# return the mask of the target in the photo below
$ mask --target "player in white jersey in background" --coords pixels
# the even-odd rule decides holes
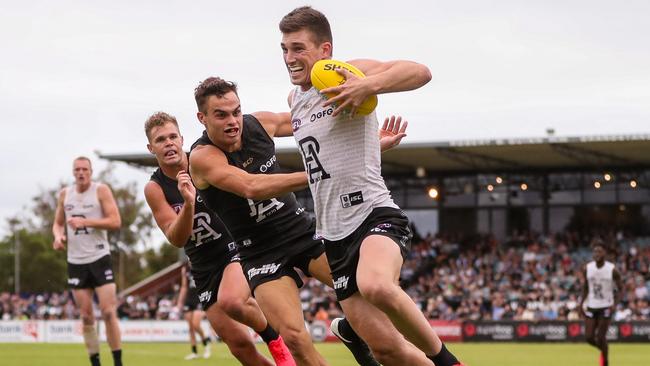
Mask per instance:
[[[585,316],[585,331],[586,341],[601,351],[599,362],[601,366],[608,366],[608,345],[606,337],[609,326],[617,305],[620,301],[623,285],[620,273],[616,269],[613,263],[606,261],[607,249],[604,243],[596,239],[592,244],[593,260],[585,266],[581,308]]]
[[[381,175],[380,148],[376,137],[378,126],[375,111],[366,116],[354,116],[355,109],[370,95],[397,92],[416,89],[426,84],[432,77],[426,66],[410,61],[381,62],[368,59],[349,61],[368,77],[361,80],[346,70],[338,70],[348,81],[337,87],[325,89],[320,93],[332,92],[338,95],[323,103],[322,96],[311,84],[310,71],[317,61],[331,58],[333,46],[329,22],[323,14],[310,7],[300,7],[287,14],[279,24],[284,61],[292,83],[297,86],[289,96],[293,131],[307,171],[317,219],[316,234],[324,239],[337,297],[354,330],[367,342],[376,358],[384,365],[428,365],[449,366],[461,364],[446,348],[412,299],[398,285],[401,266],[410,246],[411,233],[408,227],[408,219],[393,201]],[[349,108],[350,113],[340,113]],[[338,324],[333,323],[333,332]]]
[[[92,168],[90,160],[85,157],[77,157],[73,163],[74,184],[61,190],[59,194],[52,231],[54,237],[53,246],[54,250],[65,250],[67,244],[68,284],[71,286],[75,302],[79,308],[83,325],[83,336],[92,366],[100,366],[98,334],[95,325],[93,306],[93,290],[97,296],[102,318],[105,324],[107,340],[112,351],[115,366],[121,366],[121,336],[116,311],[116,291],[106,230],[116,230],[120,228],[121,220],[118,208],[110,188],[106,184],[92,182]]]

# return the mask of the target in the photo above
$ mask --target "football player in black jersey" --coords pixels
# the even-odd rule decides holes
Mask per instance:
[[[307,178],[304,172],[282,174],[275,155],[274,137],[291,136],[292,129],[288,113],[259,112],[243,115],[235,84],[219,78],[211,77],[202,82],[195,90],[199,121],[206,127],[203,136],[193,144],[190,156],[190,170],[193,182],[207,206],[220,216],[232,234],[242,259],[242,266],[254,295],[269,320],[280,332],[299,365],[322,365],[326,363],[315,349],[305,328],[298,289],[303,284],[295,268],[332,287],[333,285],[322,241],[314,237],[315,221],[296,200],[292,192],[307,187]],[[364,343],[348,325],[344,336],[356,346],[350,347],[358,362],[364,365],[378,365]],[[398,129],[386,133],[382,146],[394,146],[405,134],[398,124],[392,123]]]
[[[268,323],[255,300],[251,296],[239,262],[239,257],[229,233],[219,218],[201,202],[187,172],[189,159],[182,149],[183,141],[175,117],[163,112],[159,112],[152,115],[145,123],[145,131],[149,142],[147,146],[150,152],[156,156],[159,167],[145,187],[145,196],[157,223],[171,244],[184,249],[190,260],[192,274],[196,282],[199,299],[213,328],[229,348],[232,354],[244,365],[274,365],[268,359],[258,352],[245,324],[257,332],[267,344],[277,365],[296,365],[282,339]]]

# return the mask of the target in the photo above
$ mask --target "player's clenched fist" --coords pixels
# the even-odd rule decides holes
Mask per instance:
[[[196,192],[195,188],[192,182],[190,175],[186,171],[182,170],[177,174],[178,187],[177,187],[186,203],[194,203]]]
[[[64,235],[56,237],[55,236],[53,243],[53,249],[58,250],[65,250],[65,248],[66,236]]]

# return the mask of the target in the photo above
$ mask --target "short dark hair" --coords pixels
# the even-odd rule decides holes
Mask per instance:
[[[310,31],[315,37],[314,41],[315,41],[319,44],[326,42],[332,42],[332,34],[330,25],[325,15],[309,6],[304,6],[295,9],[283,17],[279,24],[279,28],[282,33],[291,33],[306,29]]]
[[[200,112],[206,113],[205,108],[205,104],[209,96],[217,96],[219,99],[229,92],[233,92],[237,95],[237,86],[234,82],[228,81],[218,77],[208,77],[195,88],[194,94],[197,107]]]
[[[608,251],[608,247],[604,241],[602,239],[598,238],[594,238],[591,242],[591,246],[592,250],[596,248],[597,247],[601,247],[606,252]]]
[[[155,127],[163,126],[166,123],[173,123],[178,129],[178,124],[175,117],[167,113],[159,111],[149,117],[146,121],[144,126],[145,128],[145,133],[149,141],[151,140],[151,130]]]

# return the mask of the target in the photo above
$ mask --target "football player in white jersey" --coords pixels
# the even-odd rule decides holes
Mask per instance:
[[[337,296],[352,327],[368,343],[377,359],[384,365],[430,365],[445,366],[460,365],[459,361],[445,347],[415,303],[398,284],[401,267],[410,247],[411,234],[406,217],[393,202],[381,175],[379,143],[371,136],[377,132],[378,124],[374,111],[366,116],[355,116],[355,111],[370,95],[405,91],[420,88],[431,80],[431,73],[425,65],[403,60],[384,62],[366,59],[349,61],[367,76],[362,79],[343,69],[337,71],[348,79],[340,86],[324,89],[319,92],[338,94],[324,103],[321,96],[311,83],[310,72],[316,61],[332,58],[333,43],[329,22],[322,13],[310,7],[306,6],[295,9],[283,17],[279,25],[282,36],[281,46],[284,60],[291,81],[296,87],[289,96],[293,133],[299,146],[308,176],[317,218],[316,234],[324,238]],[[340,113],[348,109],[350,113]]]
[[[106,184],[92,182],[92,162],[86,157],[77,157],[73,163],[74,184],[61,190],[59,194],[52,231],[54,236],[53,249],[58,250],[67,250],[68,272],[68,283],[71,287],[75,301],[79,308],[83,325],[83,336],[92,366],[100,366],[99,351],[99,343],[93,311],[93,292],[97,295],[101,312],[106,328],[107,339],[112,352],[115,366],[122,366],[121,349],[121,336],[116,312],[117,300],[109,247],[106,230],[118,230],[122,224],[118,208],[110,188]]]
[[[601,240],[596,240],[592,243],[593,255],[593,260],[584,267],[584,282],[582,296],[581,308],[585,317],[585,334],[587,342],[600,350],[600,366],[608,366],[608,345],[606,336],[612,316],[620,300],[623,287],[621,276],[615,267],[613,263],[605,260],[607,252],[605,244]]]

